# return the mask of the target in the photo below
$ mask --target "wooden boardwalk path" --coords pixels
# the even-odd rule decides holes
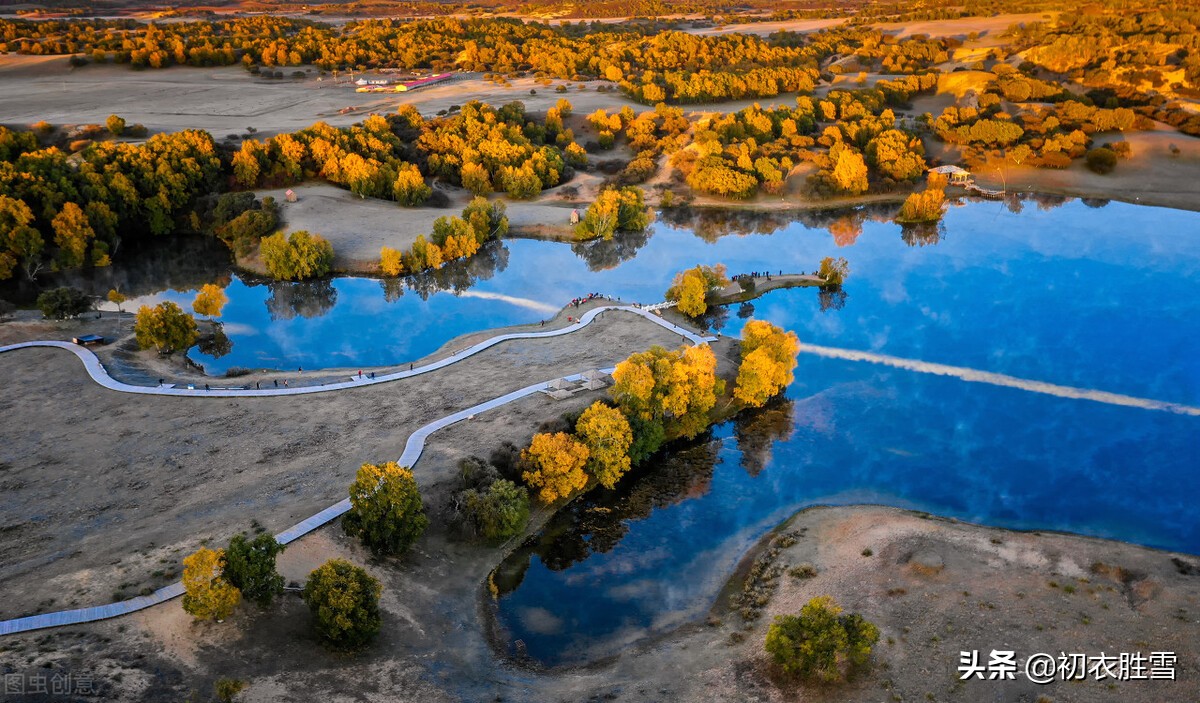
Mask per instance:
[[[580,330],[604,312],[611,310],[637,314],[685,338],[693,344],[703,344],[714,340],[673,324],[644,309],[630,306],[605,306],[590,310],[582,315],[577,323],[556,330],[502,334],[481,341],[463,352],[418,368],[356,381],[317,386],[270,389],[225,389],[199,390],[125,384],[110,377],[97,357],[89,350],[73,343],[57,341],[35,341],[0,347],[0,353],[28,348],[49,347],[70,350],[81,360],[92,379],[103,387],[116,391],[139,394],[190,397],[227,397],[300,395],[354,388],[398,380],[434,370],[462,360],[504,341],[553,337]],[[98,621],[132,613],[181,596],[184,592],[182,582],[176,582],[146,595],[111,604],[34,615],[0,622],[0,636],[54,627]],[[552,379],[531,385],[435,420],[416,430],[409,437],[398,463],[403,466],[413,467],[422,454],[427,439],[433,433],[479,413],[494,409],[549,388]],[[286,545],[338,518],[350,509],[348,497],[275,535],[278,542]],[[583,381],[583,373],[565,377],[569,381]],[[614,369],[604,369],[605,374]]]

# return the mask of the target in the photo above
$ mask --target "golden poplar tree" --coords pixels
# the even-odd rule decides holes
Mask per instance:
[[[223,620],[231,614],[240,601],[241,595],[239,590],[227,581],[223,575],[224,561],[224,550],[201,548],[183,560],[184,570],[182,579],[185,590],[182,603],[185,611],[199,620]]]
[[[539,433],[534,436],[529,447],[522,452],[521,459],[529,468],[523,472],[523,480],[532,488],[538,491],[538,498],[547,504],[566,497],[586,486],[589,479],[584,469],[589,457],[589,448],[568,434],[561,432],[553,434]]]
[[[388,276],[399,276],[404,270],[401,253],[398,250],[385,246],[381,248],[380,261],[380,267],[382,272]]]
[[[192,304],[193,309],[197,314],[212,317],[219,316],[223,307],[228,301],[228,297],[222,288],[214,284],[205,284],[201,288]]]
[[[792,332],[787,332],[765,321],[751,320],[745,325],[741,347],[741,359],[733,395],[736,400],[750,407],[761,407],[769,399],[787,387],[793,381],[799,348],[798,337]]]
[[[597,401],[581,414],[576,424],[576,436],[587,447],[589,454],[586,466],[590,474],[607,488],[612,488],[631,466],[629,452],[633,439],[629,422],[619,410]]]

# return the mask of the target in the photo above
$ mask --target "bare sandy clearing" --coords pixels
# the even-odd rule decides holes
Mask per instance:
[[[0,608],[5,617],[108,601],[116,590],[128,595],[170,582],[180,558],[209,536],[221,543],[256,519],[274,532],[340,500],[360,463],[397,458],[409,433],[429,421],[540,380],[610,365],[653,344],[677,346],[678,337],[656,325],[632,316],[609,316],[569,336],[508,342],[444,369],[404,381],[304,398],[188,399],[130,396],[96,387],[73,357],[53,350],[21,350],[0,358],[0,436],[7,438],[0,450],[1,513],[5,516],[0,538],[0,588],[11,595]],[[519,402],[544,416],[562,412],[554,402],[539,396]],[[494,438],[480,434],[478,452],[491,451]],[[417,470],[420,482],[438,478],[426,475],[423,462]],[[521,422],[521,431],[536,429]]]
[[[878,23],[873,26],[902,38],[918,35],[927,35],[933,37],[958,37],[965,38],[972,32],[990,37],[1000,34],[1015,24],[1041,22],[1054,17],[1057,13],[1041,13],[1006,14],[989,17],[976,17],[910,22]]]
[[[119,114],[130,123],[142,123],[152,132],[173,132],[193,128],[206,130],[219,140],[229,134],[243,134],[251,126],[263,135],[300,130],[320,120],[342,127],[362,120],[370,111],[391,111],[395,103],[356,93],[344,81],[337,86],[328,78],[318,81],[314,70],[306,80],[271,80],[254,77],[240,67],[202,68],[178,67],[161,70],[135,71],[124,65],[93,66],[71,69],[65,57],[5,56],[0,71],[0,87],[4,108],[0,117],[6,124],[25,126],[44,119],[56,125],[102,123],[109,114]],[[356,112],[340,115],[339,110],[348,106],[359,106]]]
[[[444,208],[420,207],[408,208],[386,200],[360,198],[348,191],[327,184],[311,183],[293,187],[297,200],[293,203],[286,202],[284,189],[258,191],[257,196],[273,196],[279,204],[284,231],[305,230],[321,235],[330,241],[335,251],[335,268],[341,270],[368,271],[377,270],[381,247],[386,246],[402,251],[408,251],[419,235],[430,236],[436,218],[458,216],[471,198],[471,193],[455,188],[443,188],[450,197],[450,204]],[[560,234],[569,233],[569,217],[576,197],[585,204],[593,199],[601,179],[593,174],[581,174],[564,186],[578,188],[578,194],[569,201],[560,196],[561,188],[549,190],[535,201],[513,201],[502,196],[491,196],[505,203],[512,233],[541,236],[550,231]]]
[[[1200,140],[1183,135],[1168,128],[1151,131],[1092,135],[1096,145],[1123,140],[1130,142],[1133,152],[1132,157],[1120,161],[1114,171],[1106,175],[1097,174],[1088,169],[1081,158],[1064,170],[1004,166],[982,168],[976,175],[976,181],[983,187],[1016,191],[1048,193],[1095,199],[1109,199],[1139,204],[1200,211]],[[1178,156],[1172,155],[1170,145],[1175,145],[1180,151]]]

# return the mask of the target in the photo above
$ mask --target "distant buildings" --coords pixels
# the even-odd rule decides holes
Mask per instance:
[[[971,173],[967,170],[955,165],[946,165],[928,169],[930,173],[940,173],[945,176],[950,184],[958,186],[967,186],[973,184],[973,179]]]

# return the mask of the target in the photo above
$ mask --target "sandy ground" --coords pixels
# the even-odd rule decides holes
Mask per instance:
[[[782,551],[774,563],[789,567],[807,562],[817,568],[816,578],[800,579],[784,575],[758,623],[744,631],[745,642],[727,649],[727,661],[693,678],[692,691],[708,690],[714,700],[737,700],[739,695],[758,700],[895,701],[1141,701],[1185,700],[1194,695],[1200,656],[1194,645],[1200,636],[1200,560],[1115,542],[1058,534],[1009,532],[882,507],[817,508],[799,514],[779,530],[801,532],[797,545]],[[782,695],[768,678],[767,656],[761,650],[766,628],[774,615],[794,613],[817,595],[831,595],[850,612],[859,612],[882,630],[870,675],[839,688],[802,687]],[[1036,685],[1026,680],[960,682],[957,670],[960,650],[981,650],[985,660],[992,649],[1015,650],[1021,663],[1032,653],[1080,652],[1092,655],[1126,652],[1175,651],[1178,681],[1090,681]],[[720,629],[734,632],[742,618],[728,612]]]
[[[202,68],[179,67],[163,70],[134,71],[127,66],[113,65],[70,68],[66,57],[0,56],[0,94],[4,95],[3,123],[22,127],[44,119],[56,125],[102,123],[109,114],[118,114],[131,123],[142,123],[152,132],[172,132],[192,128],[207,130],[218,140],[232,134],[242,135],[252,126],[262,135],[299,130],[321,120],[342,127],[361,121],[368,112],[393,110],[395,101],[384,101],[357,94],[344,82],[337,86],[329,79],[271,80],[254,77],[240,67]],[[337,111],[348,106],[360,106],[360,110],[340,116]]]
[[[1076,161],[1067,169],[1061,170],[1024,167],[1000,166],[979,170],[975,175],[975,181],[984,187],[1014,191],[1052,193],[1086,198],[1118,200],[1132,203],[1200,211],[1200,139],[1192,138],[1167,128],[1150,131],[1092,135],[1097,145],[1120,140],[1128,141],[1133,149],[1132,157],[1120,161],[1114,171],[1106,175],[1097,174],[1086,168],[1082,159]],[[1172,155],[1170,145],[1175,145],[1180,151],[1178,156]]]
[[[258,191],[257,196],[273,196],[279,205],[285,231],[304,230],[319,234],[329,240],[335,250],[335,269],[350,271],[371,271],[377,269],[381,247],[388,246],[401,251],[409,250],[419,234],[429,238],[436,218],[458,216],[471,198],[471,193],[458,188],[437,186],[450,197],[450,204],[444,208],[423,207],[407,208],[386,200],[360,198],[346,190],[322,183],[308,183],[292,188],[298,199],[293,203],[286,202],[283,189]],[[511,234],[540,236],[550,232],[565,236],[570,233],[569,217],[573,207],[580,207],[581,214],[596,192],[602,179],[596,174],[580,173],[568,184],[548,190],[534,201],[515,201],[501,195],[491,196],[505,203]],[[578,195],[568,199],[563,198],[562,191],[566,186],[578,189]]]
[[[206,539],[224,542],[234,532],[251,528],[253,520],[276,532],[340,500],[360,463],[394,459],[411,431],[433,419],[538,381],[609,365],[653,344],[677,346],[678,337],[647,321],[627,315],[603,317],[575,334],[544,340],[507,342],[445,369],[404,381],[303,398],[189,399],[131,396],[104,390],[92,382],[74,357],[48,349],[14,351],[0,357],[0,436],[6,437],[0,452],[0,516],[0,589],[7,594],[0,615],[10,617],[47,609],[109,602],[117,592],[127,597],[174,580],[180,558]],[[530,435],[540,421],[562,412],[555,401],[538,396],[499,411],[478,426],[507,423]],[[473,434],[475,451],[489,452],[496,441],[485,429]],[[427,473],[424,460],[417,469],[422,484],[440,479]],[[446,346],[457,349],[470,341],[455,340]],[[43,331],[33,324],[26,332],[34,336]]]
[[[479,582],[498,557],[494,551],[449,540],[436,519],[414,553],[401,560],[374,561],[336,527],[325,528],[293,545],[280,558],[281,573],[297,582],[327,558],[341,557],[361,564],[384,583],[384,629],[374,646],[359,655],[325,653],[307,634],[309,616],[298,598],[286,596],[264,613],[246,605],[225,624],[193,624],[174,602],[120,620],[6,638],[1,656],[18,672],[92,671],[102,699],[126,701],[205,698],[219,675],[237,678],[250,684],[238,701],[661,701],[1036,701],[1095,703],[1188,700],[1196,674],[1200,564],[1194,559],[1118,543],[1064,535],[1008,532],[888,508],[868,507],[818,508],[800,513],[780,530],[798,534],[797,544],[781,551],[773,563],[787,568],[809,562],[819,573],[812,580],[781,576],[759,619],[748,625],[721,600],[706,619],[652,642],[633,645],[614,660],[581,669],[541,671],[519,668],[497,659],[480,635]],[[882,630],[869,672],[849,684],[782,687],[773,680],[761,645],[772,615],[795,612],[815,595],[831,595],[850,611],[861,613]],[[959,651],[1012,649],[1021,661],[1035,652],[1177,652],[1177,681],[1082,682],[1036,686],[1024,680],[958,682]],[[433,465],[455,460],[472,429],[460,425],[434,437],[427,460]],[[522,431],[499,422],[496,440]],[[726,591],[741,588],[744,566]]]

